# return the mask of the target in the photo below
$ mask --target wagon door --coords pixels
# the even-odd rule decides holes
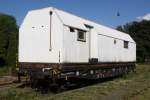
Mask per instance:
[[[97,33],[94,27],[89,25],[86,25],[86,27],[90,30],[88,31],[89,37],[89,63],[98,63],[98,43],[97,40],[98,42],[97,37],[98,39]]]
[[[71,27],[65,26],[64,35],[64,62],[71,63],[87,63],[89,59],[89,32],[84,30]]]

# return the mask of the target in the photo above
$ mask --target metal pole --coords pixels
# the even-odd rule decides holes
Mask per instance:
[[[52,49],[51,38],[52,26],[52,16],[53,12],[51,10],[50,12],[50,44],[49,51],[53,50]]]

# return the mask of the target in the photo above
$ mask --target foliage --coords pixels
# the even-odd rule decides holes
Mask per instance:
[[[4,67],[0,68],[0,77],[3,76],[7,76],[11,74],[11,67],[3,66]]]
[[[0,66],[15,66],[16,59],[17,47],[17,41],[18,39],[17,40],[18,30],[18,26],[17,26],[15,18],[12,16],[4,14],[0,14]]]
[[[123,32],[125,32],[131,35],[132,38],[136,41],[137,47],[137,61],[142,62],[143,62],[147,59],[150,59],[150,51],[149,53],[150,49],[150,21],[148,21],[144,20],[139,22],[133,21],[135,22],[127,23],[127,24],[122,26],[118,26],[117,29]]]

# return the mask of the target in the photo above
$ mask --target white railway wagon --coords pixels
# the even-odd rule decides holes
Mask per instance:
[[[134,68],[136,60],[136,44],[134,40],[127,34],[105,26],[96,23],[82,18],[58,9],[51,7],[47,8],[29,11],[20,27],[19,34],[19,69],[20,67],[19,73],[23,73],[27,72],[31,76],[35,76],[39,78],[44,77],[47,75],[51,78],[54,76],[60,76],[56,79],[67,77],[67,79],[72,77],[87,78],[98,78],[109,77],[122,74],[127,72]],[[46,74],[47,71],[49,71],[53,74]]]

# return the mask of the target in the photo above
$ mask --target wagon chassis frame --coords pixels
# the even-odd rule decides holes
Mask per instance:
[[[19,65],[18,79],[20,79],[21,76],[25,75],[30,77],[30,81],[32,79],[43,79],[47,78],[51,80],[51,83],[56,83],[60,80],[68,81],[68,80],[84,78],[87,79],[95,79],[106,78],[113,77],[125,74],[131,71],[134,71],[135,67],[135,62],[128,62],[110,63],[107,62],[103,63],[97,63],[93,64],[89,63],[61,63],[63,64],[57,63],[30,63],[20,62]],[[46,69],[46,71],[43,71],[43,69]]]

